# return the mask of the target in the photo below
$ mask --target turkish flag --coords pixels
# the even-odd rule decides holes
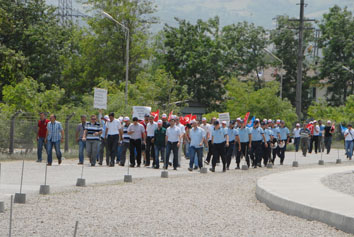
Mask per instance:
[[[154,121],[157,122],[159,118],[159,110],[155,111],[157,112],[151,112],[151,115],[155,116],[154,117]]]
[[[192,114],[188,114],[190,115],[186,115],[184,118],[185,124],[187,124],[191,122]]]
[[[331,131],[334,132],[335,130],[335,124],[334,122],[331,128]]]
[[[191,118],[191,122],[192,120],[196,120],[197,118],[196,114],[195,116],[194,114]]]
[[[314,125],[313,124],[309,124],[305,127],[309,129],[312,135],[313,135],[314,131]]]
[[[184,125],[186,124],[185,120],[183,116],[182,116],[179,118],[179,122]]]
[[[250,113],[251,112],[247,112],[244,119],[244,124],[246,127],[247,124]]]
[[[172,118],[173,112],[172,110],[169,114],[168,119],[169,122]]]

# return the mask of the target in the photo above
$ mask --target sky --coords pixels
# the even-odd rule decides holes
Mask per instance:
[[[157,11],[154,15],[160,18],[160,23],[153,26],[151,31],[155,32],[161,29],[165,23],[175,26],[177,22],[173,19],[176,17],[190,21],[194,24],[197,19],[207,20],[218,15],[222,26],[243,21],[252,22],[267,29],[273,29],[275,25],[274,17],[285,14],[291,17],[299,17],[299,4],[300,0],[152,0],[156,7]],[[305,17],[312,18],[320,21],[322,14],[328,12],[328,8],[338,5],[342,8],[347,6],[349,10],[354,11],[354,0],[304,0],[307,5],[305,9]],[[77,3],[77,0],[73,0],[73,8],[83,12],[82,4]],[[47,2],[57,6],[58,0],[47,0]]]

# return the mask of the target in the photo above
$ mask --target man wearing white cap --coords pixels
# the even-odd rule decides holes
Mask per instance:
[[[155,164],[154,168],[157,169],[159,169],[159,163],[160,163],[159,159],[159,155],[161,152],[161,159],[163,162],[165,158],[166,160],[165,152],[166,142],[165,144],[166,134],[166,130],[163,126],[163,122],[162,120],[158,120],[157,124],[158,126],[156,130],[154,132],[154,137],[153,141],[155,150],[155,160],[154,164]]]
[[[285,155],[286,147],[289,142],[290,138],[289,133],[290,135],[289,129],[285,126],[285,122],[282,120],[280,123],[278,138],[279,144],[279,149],[280,165],[284,165],[283,164],[285,157]]]
[[[168,167],[168,163],[171,152],[172,150],[173,154],[173,164],[174,170],[177,170],[178,164],[178,149],[181,144],[181,139],[182,135],[180,130],[179,128],[175,126],[175,118],[171,118],[170,125],[167,129],[166,134],[166,158],[164,164],[164,168],[167,169]]]
[[[126,152],[128,148],[129,150],[130,142],[130,135],[128,133],[128,129],[130,125],[130,118],[128,117],[124,117],[123,122],[124,120],[123,133],[123,138],[121,148],[121,153],[120,166],[124,166],[125,165],[126,157]]]
[[[315,143],[315,153],[317,154],[319,146],[319,139],[320,129],[319,125],[318,125],[316,120],[314,120],[313,123],[314,128],[313,131],[313,135],[310,142],[310,146],[309,153],[312,153],[313,147],[313,143]]]
[[[261,167],[262,151],[262,140],[264,143],[264,145],[267,149],[268,145],[264,134],[264,130],[260,127],[260,123],[259,119],[257,119],[254,121],[254,125],[251,131],[251,139],[252,141],[251,154],[250,154],[252,162],[252,166],[255,168],[257,168],[257,166]]]
[[[149,117],[146,129],[147,133],[146,144],[146,161],[145,166],[149,166],[151,157],[153,158],[153,167],[155,164],[155,155],[154,144],[152,141],[152,140],[154,137],[155,130],[157,129],[157,123],[154,122],[154,116],[150,115],[150,117]]]
[[[297,123],[295,128],[293,129],[294,143],[295,147],[295,151],[298,152],[299,148],[300,140],[300,129],[301,131],[300,125],[301,124]]]
[[[334,124],[333,126],[330,120],[328,120],[324,130],[324,141],[327,152],[327,154],[329,154],[331,149],[332,137],[333,132],[334,134]]]
[[[190,145],[189,151],[190,157],[190,162],[188,170],[192,172],[193,168],[194,160],[197,154],[199,168],[200,168],[204,165],[202,165],[202,160],[203,144],[206,143],[205,140],[205,133],[203,129],[199,127],[198,126],[198,122],[192,119],[191,123],[192,127],[193,128],[189,130],[189,137],[188,137]]]
[[[162,114],[162,123],[163,121],[162,125],[166,130],[170,125],[168,121],[168,118],[166,114]]]

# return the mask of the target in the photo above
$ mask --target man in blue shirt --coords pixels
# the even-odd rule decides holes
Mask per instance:
[[[271,159],[271,148],[270,144],[273,139],[273,133],[271,129],[271,128],[268,127],[267,121],[263,122],[261,123],[263,124],[261,124],[264,131],[264,135],[266,140],[266,144],[264,141],[262,144],[263,153],[262,151],[263,162],[264,166],[266,166]],[[267,143],[267,147],[266,145]]]
[[[201,168],[203,163],[202,161],[203,143],[207,143],[205,139],[205,133],[203,129],[199,127],[198,128],[198,123],[194,120],[191,120],[192,127],[193,128],[189,130],[189,137],[187,137],[188,141],[190,145],[189,149],[190,161],[189,167],[188,169],[189,171],[193,171],[193,167],[195,156],[195,154],[197,154],[198,160],[198,164],[199,168]]]
[[[217,161],[221,155],[221,157],[223,165],[223,172],[226,172],[226,166],[225,149],[225,145],[229,147],[229,139],[226,130],[220,127],[220,125],[219,121],[215,121],[214,124],[214,129],[212,132],[212,141],[214,152],[212,162],[212,168],[210,168],[210,171],[215,172],[215,168]]]
[[[271,128],[273,136],[273,143],[277,142],[278,140],[279,128],[280,127],[276,126],[275,121],[271,120],[268,120],[269,126]],[[274,165],[274,162],[278,153],[279,147],[277,146],[272,149],[272,162]]]
[[[249,150],[251,147],[251,138],[252,140],[251,130],[245,126],[244,121],[242,120],[239,122],[241,123],[241,127],[238,130],[238,135],[240,143],[240,147],[236,157],[236,162],[237,166],[236,169],[240,169],[240,159],[242,154],[244,156],[247,163],[248,167],[250,166],[249,154]]]
[[[286,145],[289,143],[290,136],[289,135],[290,133],[288,128],[286,126],[285,128],[285,123],[283,120],[280,122],[279,135],[278,133],[279,149],[279,154],[278,154],[280,158],[280,165],[283,165],[283,162],[285,158]]]
[[[229,168],[234,150],[236,142],[238,145],[240,142],[238,136],[238,131],[234,128],[235,124],[235,121],[231,121],[229,125],[229,128],[227,128],[227,131],[229,139],[229,145],[230,146],[226,147],[226,156],[227,170],[229,170]],[[240,147],[239,145],[238,147]]]
[[[319,136],[319,140],[318,145],[319,143],[319,152],[324,152],[325,145],[324,144],[324,135],[325,125],[323,125],[322,120],[319,120],[318,123],[320,130]]]
[[[252,166],[255,168],[257,168],[257,166],[261,167],[262,147],[262,139],[264,142],[266,147],[267,147],[266,140],[265,138],[263,129],[259,126],[260,122],[259,119],[256,119],[254,123],[254,125],[251,131],[252,135],[252,143],[251,154]]]
[[[47,132],[45,141],[47,144],[47,165],[50,166],[52,165],[52,147],[54,146],[59,166],[62,162],[62,155],[60,149],[60,143],[63,142],[64,138],[64,131],[60,122],[56,121],[56,117],[53,113],[50,116],[50,121],[47,125]]]

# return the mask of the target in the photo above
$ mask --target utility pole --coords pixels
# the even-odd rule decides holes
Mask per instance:
[[[304,0],[300,0],[300,9],[299,30],[299,34],[298,55],[297,73],[296,92],[296,113],[298,117],[300,121],[302,117],[302,111],[301,113],[302,105],[302,83],[303,55],[303,40],[304,20],[304,9],[305,5]]]

